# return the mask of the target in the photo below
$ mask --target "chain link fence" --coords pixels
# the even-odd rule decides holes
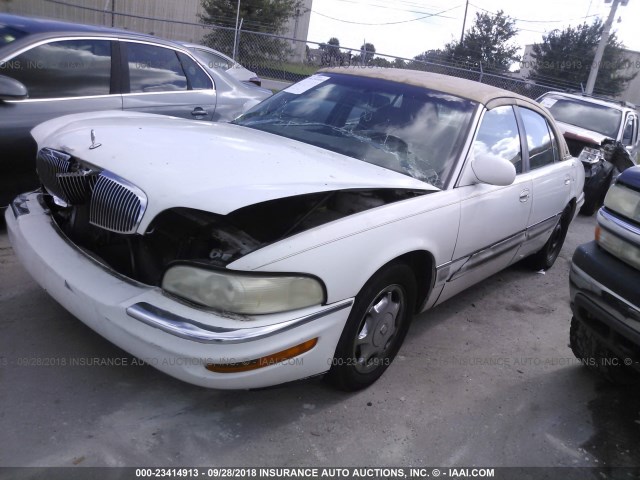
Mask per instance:
[[[569,86],[564,82],[542,84],[531,80],[519,78],[514,73],[497,73],[479,63],[459,65],[449,60],[424,61],[363,50],[359,48],[340,46],[265,33],[173,19],[163,19],[145,15],[105,10],[96,6],[80,5],[64,0],[25,0],[22,4],[12,3],[15,13],[29,13],[20,11],[20,4],[27,10],[27,1],[40,7],[47,15],[62,18],[86,17],[85,21],[134,30],[145,29],[142,33],[165,32],[165,36],[173,32],[177,40],[199,42],[226,54],[264,78],[288,82],[295,82],[315,73],[319,68],[337,66],[377,66],[418,70],[465,78],[509,90],[534,99],[550,90],[580,90],[580,85]]]
[[[296,82],[314,73],[322,67],[351,66],[381,66],[391,68],[411,69],[459,77],[499,87],[534,99],[551,90],[567,90],[566,85],[541,84],[506,73],[485,72],[481,63],[461,67],[444,62],[430,62],[350,48],[256,32],[244,31],[226,27],[209,26],[210,30],[203,38],[202,43],[235,58],[239,63],[263,77],[288,82]],[[579,84],[574,88],[579,91]]]

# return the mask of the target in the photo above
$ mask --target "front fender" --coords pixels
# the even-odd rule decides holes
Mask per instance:
[[[356,214],[304,232],[254,252],[228,265],[229,269],[271,272],[295,272],[311,274],[321,278],[326,286],[328,303],[355,296],[370,277],[385,264],[409,252],[424,251],[433,256],[436,266],[451,260],[458,233],[460,214],[459,196],[455,190],[439,192],[395,203]]]

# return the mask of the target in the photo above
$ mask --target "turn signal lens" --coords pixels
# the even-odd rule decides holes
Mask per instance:
[[[314,338],[303,343],[287,349],[258,359],[235,363],[221,364],[208,364],[204,367],[210,371],[218,373],[236,373],[254,370],[278,364],[311,350],[317,344],[318,338]]]

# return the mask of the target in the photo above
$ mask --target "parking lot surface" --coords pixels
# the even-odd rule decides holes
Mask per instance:
[[[59,306],[30,278],[14,257],[3,226],[0,230],[0,462],[0,466],[420,466],[640,466],[640,411],[638,389],[609,386],[578,363],[567,346],[570,316],[568,275],[570,258],[577,245],[593,238],[594,218],[578,217],[571,225],[565,245],[554,267],[543,275],[517,265],[489,279],[416,318],[397,359],[378,382],[366,390],[351,394],[334,391],[318,378],[260,391],[215,391],[192,386],[173,379],[136,360],[89,329]]]

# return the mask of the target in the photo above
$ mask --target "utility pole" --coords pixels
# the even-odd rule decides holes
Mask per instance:
[[[467,0],[466,3],[464,16],[461,34],[460,39],[460,43],[461,45],[463,41],[465,28],[466,24],[467,12],[469,4],[469,0]]]
[[[603,54],[609,38],[610,31],[618,5],[626,6],[629,0],[605,0],[605,3],[609,3],[612,1],[612,4],[608,18],[603,28],[603,32],[597,48],[585,90],[586,94],[591,95],[593,91],[601,63]]]
[[[111,27],[114,27],[115,25],[115,6],[116,0],[112,0],[111,5]]]
[[[233,52],[232,57],[235,62],[236,60],[236,47],[238,38],[239,18],[240,8],[240,4],[241,0],[238,0],[237,7],[237,12],[235,30],[234,39]]]

